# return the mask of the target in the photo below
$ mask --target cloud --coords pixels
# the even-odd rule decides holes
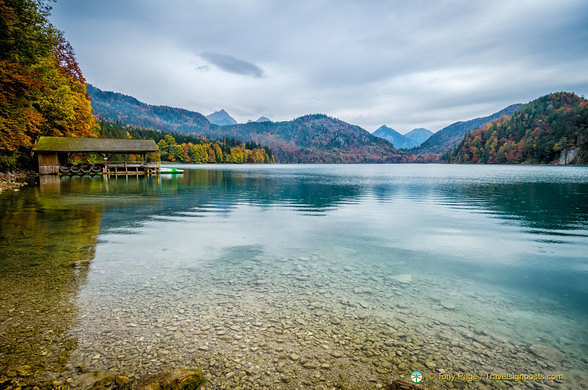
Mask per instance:
[[[199,55],[201,57],[217,67],[227,72],[237,74],[256,77],[259,78],[263,77],[264,73],[262,69],[254,64],[234,57],[230,55],[223,54],[212,52],[205,52]]]
[[[57,28],[62,29],[74,47],[87,80],[99,87],[129,94],[153,104],[171,105],[207,113],[223,108],[242,122],[264,115],[276,120],[288,120],[308,113],[323,112],[372,131],[384,123],[402,132],[419,126],[436,130],[457,121],[488,115],[513,103],[526,102],[550,92],[565,90],[588,96],[588,24],[585,20],[588,10],[587,0],[494,0],[490,1],[452,0],[440,2],[388,0],[305,0],[282,2],[267,0],[169,1],[141,0],[91,2],[75,0],[61,0],[55,3],[52,19]]]

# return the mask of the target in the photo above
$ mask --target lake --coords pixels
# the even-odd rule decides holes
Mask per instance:
[[[581,388],[588,380],[588,167],[416,165],[205,165],[185,167],[185,174],[148,177],[41,177],[39,183],[0,195],[0,375],[26,382],[56,381],[78,387],[88,386],[88,373],[105,369],[134,377],[176,367],[198,367],[209,378],[207,388],[385,388],[394,380],[408,381],[412,370],[424,374],[423,384],[436,388],[460,387]],[[551,379],[497,378],[504,374],[557,375]]]

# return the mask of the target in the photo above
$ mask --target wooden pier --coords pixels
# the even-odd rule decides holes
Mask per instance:
[[[33,150],[38,154],[39,174],[80,175],[106,174],[111,175],[140,175],[159,174],[160,170],[159,156],[156,161],[148,162],[148,156],[157,154],[159,150],[154,140],[138,140],[90,138],[44,137],[40,137]],[[92,164],[70,164],[68,160],[73,155],[91,154],[100,155],[103,161]],[[114,156],[120,157],[130,155],[137,156],[135,160],[113,160]]]

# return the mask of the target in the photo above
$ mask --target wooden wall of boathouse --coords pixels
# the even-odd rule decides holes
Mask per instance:
[[[60,161],[59,156],[57,152],[38,152],[39,174],[59,174]]]

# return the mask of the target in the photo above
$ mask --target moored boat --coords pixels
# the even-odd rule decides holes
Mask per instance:
[[[160,174],[179,174],[184,172],[184,170],[175,168],[160,167]]]
[[[102,172],[103,168],[103,165],[101,164],[93,164],[90,169],[91,173],[98,173]]]

